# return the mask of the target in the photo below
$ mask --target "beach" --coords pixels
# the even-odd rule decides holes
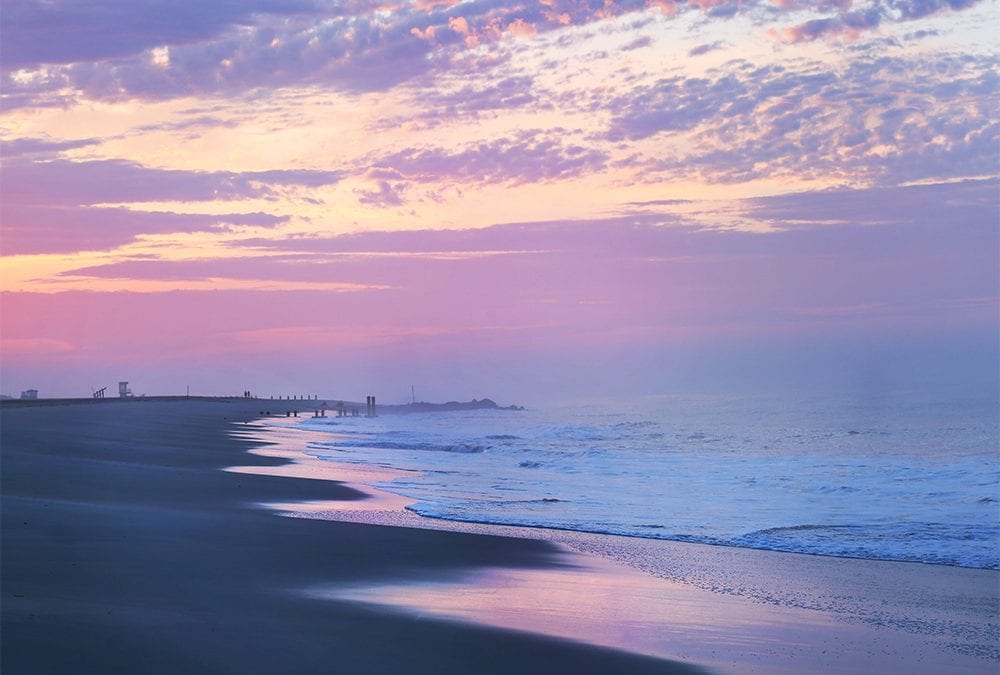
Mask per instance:
[[[251,399],[135,399],[43,405],[4,402],[0,419],[2,470],[2,668],[4,672],[423,673],[947,672],[992,673],[1000,663],[997,613],[1000,572],[938,565],[848,559],[566,532],[433,521],[405,511],[405,501],[364,488],[362,470],[308,458],[296,433],[255,423],[269,407],[310,412],[316,403],[255,401]]]

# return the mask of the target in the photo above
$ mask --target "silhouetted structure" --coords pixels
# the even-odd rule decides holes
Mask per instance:
[[[367,405],[366,414],[367,417],[376,417],[376,411],[375,396],[367,396],[366,399],[366,407]]]
[[[105,398],[105,394],[107,387],[103,387],[93,392],[93,399],[101,399]]]
[[[132,396],[132,392],[129,387],[127,381],[119,381],[119,397],[123,398]]]
[[[33,389],[29,389],[21,392],[20,397],[22,399],[38,399],[38,390]]]

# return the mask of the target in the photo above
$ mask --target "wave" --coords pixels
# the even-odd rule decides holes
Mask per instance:
[[[529,411],[516,419],[448,415],[351,419],[315,429],[332,433],[318,449],[335,459],[408,470],[406,480],[378,486],[418,501],[412,510],[425,516],[455,520],[571,530],[821,555],[1000,568],[995,451],[996,424],[963,424],[962,410],[897,411],[890,415],[837,415],[828,408],[762,408],[755,402],[745,409],[729,407],[725,416],[711,405],[617,414],[602,410]],[[566,503],[544,501],[555,493]]]
[[[424,517],[442,520],[602,534],[726,547],[866,560],[893,562],[907,562],[979,569],[1000,570],[1000,564],[992,550],[958,555],[948,547],[938,552],[909,553],[904,551],[891,552],[874,546],[847,546],[842,540],[831,538],[825,547],[813,542],[802,542],[791,539],[784,541],[751,536],[767,534],[780,536],[792,533],[864,533],[869,528],[861,525],[813,525],[807,524],[784,527],[767,528],[745,535],[729,538],[707,535],[670,532],[668,526],[657,524],[626,526],[553,520],[535,521],[508,518],[501,510],[484,509],[473,516],[458,515],[437,510],[430,504],[419,502],[405,508]],[[489,502],[490,507],[507,507],[522,504],[534,504],[560,502],[566,500],[545,499],[501,502]],[[967,539],[970,535],[956,535],[955,539]]]
[[[348,440],[332,443],[320,443],[316,444],[330,449],[351,448],[364,448],[386,450],[405,450],[470,454],[483,453],[492,446],[470,443],[442,444],[427,442],[385,441],[363,440],[354,441]]]

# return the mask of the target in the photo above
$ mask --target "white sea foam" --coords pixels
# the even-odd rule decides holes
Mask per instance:
[[[311,444],[309,453],[333,460],[403,469],[407,475],[375,486],[417,500],[410,508],[421,515],[443,519],[555,528],[818,554],[1000,568],[1000,503],[997,413],[996,401],[926,401],[910,396],[870,402],[835,399],[650,398],[629,406],[607,403],[528,411],[486,410],[304,421],[308,429],[334,432],[330,441]]]

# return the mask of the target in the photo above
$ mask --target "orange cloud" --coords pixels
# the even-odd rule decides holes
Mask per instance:
[[[431,42],[435,39],[435,26],[428,26],[426,29],[422,30],[416,27],[411,29],[410,33],[418,38]]]
[[[451,17],[448,21],[449,28],[458,33],[465,35],[469,35],[470,29],[468,22],[464,17]]]
[[[536,35],[537,33],[536,27],[520,18],[518,18],[507,25],[506,32],[519,36],[528,37]]]

